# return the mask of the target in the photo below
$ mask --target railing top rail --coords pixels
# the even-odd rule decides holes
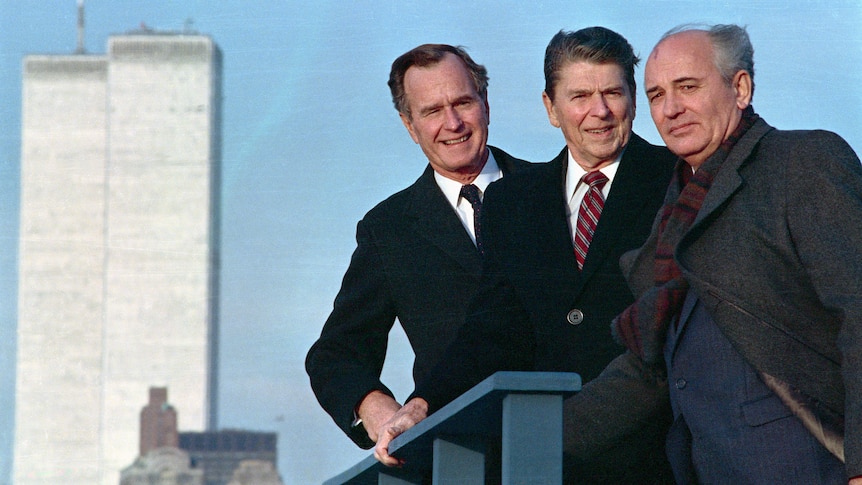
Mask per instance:
[[[394,475],[413,476],[426,472],[431,466],[431,450],[434,439],[439,436],[499,436],[501,432],[501,413],[503,397],[513,393],[572,395],[581,390],[581,379],[578,374],[558,372],[525,372],[503,371],[492,375],[395,439],[390,444],[390,454],[405,459],[405,466],[400,469],[389,469],[376,461],[372,454],[342,473],[326,481],[324,485],[359,484],[377,484],[378,473],[383,470]]]

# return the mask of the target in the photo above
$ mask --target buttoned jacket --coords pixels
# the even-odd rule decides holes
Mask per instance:
[[[612,359],[623,352],[623,347],[613,341],[610,332],[610,321],[634,299],[620,270],[619,258],[624,252],[640,246],[645,241],[668,184],[675,159],[665,147],[655,147],[633,133],[621,160],[594,234],[582,271],[577,268],[565,197],[565,179],[568,157],[566,148],[551,162],[531,165],[528,169],[491,184],[486,192],[482,220],[486,257],[482,282],[471,304],[468,320],[443,360],[427,379],[418,381],[415,394],[428,400],[432,411],[468,389],[495,371],[504,370],[566,371],[579,373],[585,382],[598,375]]]

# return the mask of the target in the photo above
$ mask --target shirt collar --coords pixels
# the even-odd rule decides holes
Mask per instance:
[[[492,152],[488,149],[488,158],[481,172],[471,183],[477,186],[483,195],[488,185],[502,177],[502,172],[493,156]],[[435,180],[446,198],[453,207],[457,207],[459,200],[461,188],[463,184],[454,180],[445,177],[434,171]]]
[[[567,150],[568,156],[568,163],[566,173],[566,179],[565,184],[567,201],[571,201],[580,183],[582,178],[587,172],[575,160],[572,155],[570,150]],[[625,148],[616,159],[608,165],[599,170],[609,179],[607,184],[608,190],[614,178],[619,166],[619,163],[625,150]]]

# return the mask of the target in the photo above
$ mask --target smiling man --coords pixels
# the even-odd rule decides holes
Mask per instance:
[[[424,376],[439,359],[465,319],[467,305],[476,288],[482,266],[475,221],[483,192],[491,182],[528,164],[487,145],[489,117],[487,69],[475,63],[463,49],[447,45],[426,44],[405,53],[393,62],[389,83],[393,102],[410,136],[422,149],[430,165],[414,184],[378,204],[357,224],[357,245],[331,313],[320,336],[307,355],[306,366],[317,399],[341,429],[362,448],[373,447],[379,425],[401,406],[380,379],[390,331],[396,318],[402,326],[415,353],[414,379]]]
[[[547,46],[545,58],[545,89],[541,96],[551,124],[562,131],[566,145],[553,161],[531,166],[490,186],[486,195],[482,222],[486,260],[481,284],[471,304],[468,319],[444,358],[429,375],[419,378],[414,396],[384,428],[375,453],[382,462],[393,466],[399,460],[388,455],[389,440],[498,370],[566,371],[579,373],[586,384],[583,392],[565,402],[565,483],[666,483],[670,478],[669,468],[662,464],[664,436],[669,418],[665,388],[648,380],[627,382],[624,386],[596,388],[590,384],[625,349],[611,339],[610,320],[634,300],[619,268],[619,257],[626,251],[639,247],[646,239],[672,172],[675,158],[666,148],[653,146],[632,132],[635,104],[634,68],[639,61],[628,41],[617,33],[598,26],[573,32],[558,32]],[[637,365],[632,359],[620,358],[608,374]]]

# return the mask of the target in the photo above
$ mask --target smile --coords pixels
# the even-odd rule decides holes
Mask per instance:
[[[594,134],[603,134],[612,130],[614,128],[612,127],[605,127],[607,128],[590,129],[586,130],[587,133]]]
[[[444,141],[443,143],[446,145],[452,145],[462,143],[468,140],[471,137],[468,135],[466,135],[462,137],[457,139]]]

